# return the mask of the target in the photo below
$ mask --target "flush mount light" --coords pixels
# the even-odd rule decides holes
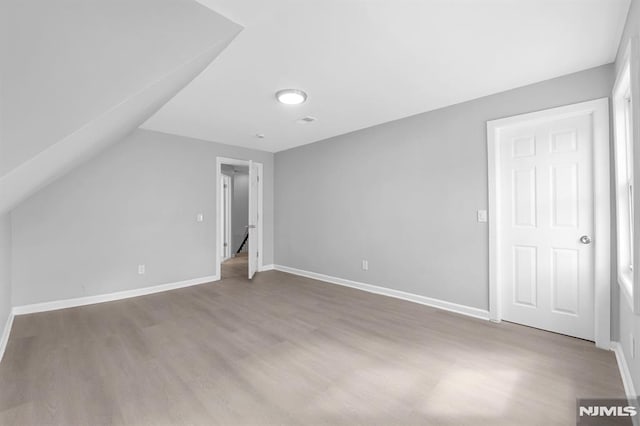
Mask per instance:
[[[259,133],[255,135],[256,138],[263,139],[265,138],[265,135],[261,133]]]
[[[284,89],[276,92],[276,97],[278,101],[284,104],[291,105],[295,105],[300,104],[306,101],[308,95],[304,91],[296,89]]]

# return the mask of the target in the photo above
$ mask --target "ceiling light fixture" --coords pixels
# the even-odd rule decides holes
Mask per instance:
[[[307,98],[307,94],[304,91],[296,89],[284,89],[276,92],[276,97],[278,101],[284,104],[291,105],[297,105],[305,102]]]

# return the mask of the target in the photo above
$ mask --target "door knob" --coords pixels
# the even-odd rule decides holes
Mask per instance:
[[[580,242],[583,244],[590,244],[592,240],[591,237],[587,236],[588,235],[584,235],[580,237]]]

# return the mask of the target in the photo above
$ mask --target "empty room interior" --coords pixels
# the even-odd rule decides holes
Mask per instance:
[[[640,198],[634,195],[640,163],[640,0],[31,0],[0,0],[0,425],[507,425],[640,424],[640,275],[640,225]]]

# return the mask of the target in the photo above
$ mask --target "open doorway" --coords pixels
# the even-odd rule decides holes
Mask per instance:
[[[224,279],[230,278],[251,279],[262,266],[262,164],[250,161],[217,157],[217,209],[218,214],[217,227],[217,257],[216,261],[218,276]]]
[[[226,164],[221,164],[221,177],[222,207],[221,212],[223,244],[222,251],[221,278],[243,278],[247,276],[248,266],[248,243],[249,225],[248,221],[249,215],[248,211],[249,197],[249,166],[237,166]]]

